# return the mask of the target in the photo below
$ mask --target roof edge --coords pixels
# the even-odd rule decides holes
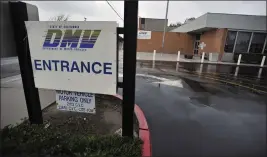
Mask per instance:
[[[214,13],[208,12],[205,14],[216,14],[229,15],[233,15],[246,16],[255,16],[266,17],[266,15],[258,15],[244,14],[238,14],[224,13]]]

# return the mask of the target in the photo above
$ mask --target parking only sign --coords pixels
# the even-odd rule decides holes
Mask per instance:
[[[83,92],[87,93],[116,94],[116,61],[116,29],[118,25],[117,23],[112,21],[99,22],[82,21],[78,22],[70,21],[51,21],[47,22],[43,21],[27,21],[25,22],[27,30],[33,70],[35,85],[38,88],[42,88],[58,90]]]
[[[96,112],[95,103],[95,98],[94,94],[88,93],[79,92],[61,91],[56,91],[56,95],[57,109],[60,110],[76,112],[89,113],[94,113]]]

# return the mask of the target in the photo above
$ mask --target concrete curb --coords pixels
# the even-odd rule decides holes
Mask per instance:
[[[150,132],[147,123],[146,119],[143,112],[140,107],[136,104],[135,103],[134,111],[139,123],[139,136],[143,142],[142,150],[143,148],[142,156],[145,157],[151,157],[152,155],[152,147],[150,137]],[[116,97],[122,100],[122,96],[117,94],[118,95],[113,95]]]

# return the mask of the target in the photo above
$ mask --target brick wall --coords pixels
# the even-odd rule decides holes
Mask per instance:
[[[162,44],[163,32],[151,32],[151,39],[138,39],[137,44],[137,52],[152,52],[155,50],[159,52],[170,53],[177,53],[177,51],[181,51],[181,53],[186,54],[193,54],[193,42],[194,37],[191,35],[186,33],[166,32],[165,37],[164,47],[162,50]]]
[[[153,52],[154,49],[158,52],[171,53],[177,53],[177,51],[181,51],[182,54],[193,54],[193,49],[195,37],[192,35],[188,33],[186,33],[166,32],[165,37],[164,48],[162,51],[162,44],[163,32],[151,32],[151,39],[138,39],[137,44],[137,52]],[[200,39],[200,43],[203,42],[207,45],[205,46],[202,51],[199,47],[199,56],[202,52],[213,53],[220,53],[220,57],[222,55],[224,51],[224,47],[227,34],[227,29],[214,29],[209,31],[208,31],[201,34]]]
[[[199,47],[199,54],[202,54],[202,52],[214,53],[218,53],[222,54],[224,50],[224,47],[227,33],[227,29],[215,29],[202,33],[200,39],[200,43],[203,42],[206,44],[206,48],[205,46],[203,49],[202,51]]]

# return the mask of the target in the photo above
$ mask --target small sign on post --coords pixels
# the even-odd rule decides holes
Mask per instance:
[[[204,49],[205,46],[206,48],[206,44],[203,42],[201,43],[200,43],[198,47],[202,50]]]
[[[62,110],[76,112],[90,113],[94,113],[96,112],[95,105],[95,98],[94,94],[88,93],[79,92],[61,91],[56,91],[56,96],[57,108],[58,110]]]

